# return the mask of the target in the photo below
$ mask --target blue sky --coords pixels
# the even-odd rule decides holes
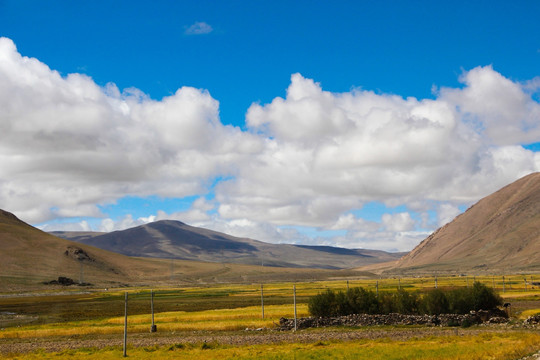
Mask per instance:
[[[0,36],[4,38],[0,56],[0,94],[5,102],[0,113],[0,128],[4,133],[0,149],[0,207],[43,229],[113,230],[165,218],[272,242],[288,242],[399,250],[409,250],[427,235],[482,197],[528,173],[539,171],[540,2],[534,1],[463,1],[451,2],[415,1],[294,1],[160,1],[152,3],[140,1],[0,1]]]

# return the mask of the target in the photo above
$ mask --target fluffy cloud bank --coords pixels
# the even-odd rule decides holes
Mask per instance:
[[[251,130],[266,138],[266,148],[247,166],[242,168],[237,178],[221,185],[218,191],[221,215],[225,217],[247,217],[283,223],[317,226],[330,226],[344,212],[370,201],[383,201],[390,205],[406,204],[410,206],[427,201],[466,203],[473,201],[528,173],[538,170],[538,155],[520,145],[540,139],[540,106],[521,85],[504,78],[490,67],[478,67],[463,75],[464,88],[460,89],[440,89],[436,99],[420,100],[359,90],[338,94],[323,91],[319,84],[298,74],[293,75],[285,99],[277,98],[267,105],[253,104],[247,112],[247,123]]]
[[[21,56],[10,39],[0,38],[0,204],[30,222],[39,222],[66,216],[101,216],[96,205],[110,202],[129,194],[136,196],[158,195],[165,197],[182,197],[206,192],[206,186],[217,176],[229,175],[233,165],[243,162],[243,157],[258,153],[262,147],[261,140],[234,127],[221,125],[218,114],[219,104],[208,92],[188,87],[181,88],[173,95],[158,101],[150,99],[136,89],[129,89],[121,93],[113,83],[101,89],[88,76],[73,74],[63,77],[37,60]]]
[[[211,203],[200,197],[189,210],[174,214],[158,213],[137,220],[128,216],[118,223],[106,218],[101,225],[103,231],[165,218],[173,218],[242,236],[277,242],[301,242],[310,240],[293,228],[301,226],[340,233],[331,239],[313,236],[310,241],[345,246],[408,250],[426,235],[426,231],[452,219],[459,211],[457,206],[469,204],[526,174],[540,170],[540,155],[521,146],[540,140],[540,104],[535,100],[540,86],[537,78],[525,84],[511,81],[488,66],[475,68],[461,75],[462,88],[440,88],[432,99],[406,98],[357,89],[344,93],[329,93],[313,80],[294,73],[285,98],[276,97],[270,104],[252,104],[246,115],[247,131],[222,124],[219,118],[219,103],[205,90],[183,87],[173,95],[156,101],[136,89],[119,90],[113,83],[101,88],[85,75],[73,74],[64,77],[36,59],[21,56],[11,40],[0,37],[0,208],[14,212],[26,221],[36,223],[63,217],[102,217],[99,206],[127,196],[158,196],[176,198],[213,194]],[[404,206],[406,211],[383,215],[379,222],[367,221],[354,212],[370,202],[383,202],[389,207]],[[79,228],[88,228],[88,223],[81,222]]]

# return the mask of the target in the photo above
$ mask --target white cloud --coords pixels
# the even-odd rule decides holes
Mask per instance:
[[[445,221],[455,215],[457,206],[469,204],[526,174],[540,170],[540,155],[520,146],[540,139],[540,105],[535,99],[540,86],[538,78],[521,84],[504,77],[489,66],[476,68],[462,74],[462,88],[441,88],[434,99],[406,98],[356,89],[343,93],[324,92],[322,85],[299,74],[293,74],[285,98],[278,97],[268,104],[253,104],[246,113],[247,131],[221,124],[218,103],[206,90],[184,87],[162,100],[153,100],[138,89],[119,90],[113,83],[101,88],[89,77],[79,74],[61,75],[36,59],[21,56],[11,40],[0,37],[0,206],[29,222],[36,223],[63,217],[104,217],[99,207],[126,196],[159,196],[167,198],[203,196],[215,190],[215,199],[210,202],[201,198],[187,211],[172,214],[160,213],[143,218],[103,219],[101,229],[114,229],[169,217],[239,235],[274,241],[312,241],[294,227],[303,226],[348,233],[330,241],[351,246],[403,249],[423,234],[413,229]],[[409,213],[385,215],[380,224],[357,218],[350,213],[371,201],[382,202],[392,207],[401,206],[419,212],[420,224],[416,224]],[[208,31],[211,26],[200,22],[192,31]],[[430,220],[429,211],[436,211],[437,220]]]
[[[397,232],[404,232],[413,230],[415,227],[415,221],[413,220],[408,212],[401,212],[403,213],[391,214],[383,214],[382,218],[382,222],[387,230]]]
[[[245,156],[260,149],[262,140],[237,128],[221,124],[219,117],[219,104],[207,91],[186,87],[181,88],[173,95],[158,101],[152,100],[134,88],[121,94],[114,84],[108,84],[105,89],[99,87],[88,77],[74,73],[64,78],[37,60],[20,56],[12,41],[6,38],[0,38],[0,177],[0,204],[30,222],[40,222],[63,216],[103,216],[96,205],[108,203],[129,194],[135,196],[159,195],[166,197],[182,197],[206,192],[206,184],[214,177],[231,174]]]
[[[439,206],[438,213],[437,212],[438,220],[438,227],[444,226],[446,224],[452,221],[455,217],[461,213],[460,209],[456,206],[448,203],[444,203]]]
[[[516,145],[538,141],[540,137],[540,104],[531,100],[530,88],[534,86],[538,89],[538,79],[522,84],[514,82],[493,70],[491,66],[478,67],[463,74],[460,80],[467,86],[463,89],[441,89],[441,98],[459,108],[460,115],[463,121],[475,124],[479,133],[484,136],[484,140],[497,145]]]
[[[213,30],[212,26],[211,26],[205,22],[196,22],[185,29],[185,34],[190,35],[199,35],[208,34],[212,32]]]
[[[252,163],[240,169],[236,178],[217,187],[220,215],[226,218],[246,217],[278,224],[298,224],[323,227],[335,222],[346,211],[361,207],[365,201],[382,201],[393,206],[414,204],[423,201],[471,203],[528,173],[539,170],[535,154],[522,148],[518,144],[540,138],[536,133],[539,128],[538,103],[531,98],[530,90],[505,78],[490,67],[472,69],[461,78],[465,85],[464,89],[442,89],[436,100],[408,98],[357,90],[339,94],[323,91],[321,85],[298,74],[292,75],[286,98],[275,98],[269,105],[253,104],[248,110],[246,120],[250,130],[267,137],[265,150],[253,157]],[[503,142],[501,136],[509,126],[511,136]]]
[[[94,231],[88,223],[87,221],[80,221],[80,222],[52,224],[47,224],[38,228],[42,230],[47,232],[48,231]]]

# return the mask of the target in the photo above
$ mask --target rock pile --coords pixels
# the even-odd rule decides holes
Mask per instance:
[[[467,326],[484,323],[504,323],[509,322],[507,318],[485,311],[481,310],[477,312],[473,311],[469,314],[462,315],[458,314],[422,315],[407,315],[396,313],[381,315],[355,314],[337,317],[320,318],[310,317],[297,319],[297,329],[334,326],[353,326],[400,325],[415,325],[438,326]],[[294,319],[280,318],[280,330],[289,330],[294,329]]]
[[[43,282],[43,284],[48,285],[56,285],[69,286],[73,285],[84,286],[90,286],[93,284],[84,282],[82,283],[78,283],[73,280],[73,279],[66,277],[59,277],[57,278],[59,279],[46,282]]]
[[[540,323],[540,314],[535,314],[537,315],[530,316],[525,320],[524,321],[525,325],[539,325]]]

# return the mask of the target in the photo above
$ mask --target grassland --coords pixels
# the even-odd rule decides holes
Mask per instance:
[[[0,296],[0,354],[21,359],[78,357],[107,359],[121,356],[121,344],[124,322],[124,293],[128,291],[128,351],[132,358],[211,358],[269,359],[348,358],[352,359],[373,358],[410,358],[471,359],[478,358],[515,359],[540,350],[540,333],[538,329],[483,327],[459,330],[442,328],[398,327],[312,329],[294,333],[273,331],[280,317],[293,317],[293,283],[264,283],[264,319],[261,306],[261,284],[224,284],[201,287],[155,288],[154,307],[158,333],[149,333],[151,323],[150,308],[150,292],[149,288],[87,289],[83,291],[66,288],[60,293],[53,291],[22,296]],[[473,279],[495,287],[511,305],[515,323],[526,317],[540,312],[540,289],[530,284],[538,279],[515,275],[505,277],[503,286],[502,277],[437,277],[437,287],[444,288],[472,285]],[[298,317],[307,316],[307,301],[309,297],[328,288],[337,290],[360,286],[380,291],[393,291],[399,287],[412,291],[422,291],[435,287],[435,278],[396,278],[375,280],[357,279],[295,283]]]

